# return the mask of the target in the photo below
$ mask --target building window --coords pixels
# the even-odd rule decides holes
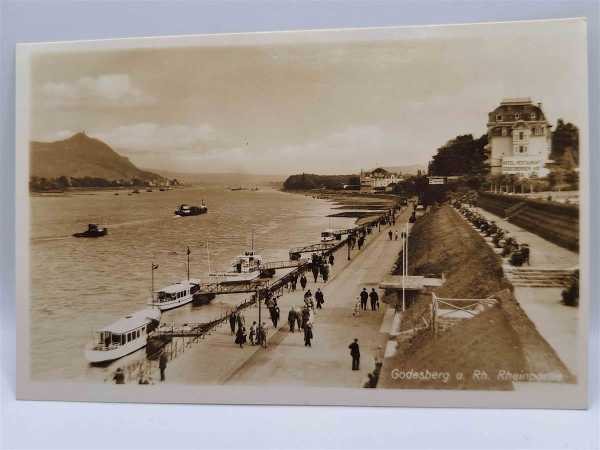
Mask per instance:
[[[523,132],[519,132],[519,140],[523,140],[524,138],[524,134]]]
[[[501,131],[502,136],[507,136],[507,132],[508,133],[506,128],[504,126]]]
[[[519,113],[515,113],[515,120],[519,120],[520,119],[520,115]]]
[[[526,150],[526,148],[525,147],[521,145],[520,147],[519,145],[519,151],[520,153],[524,153]]]
[[[530,115],[530,119],[532,120],[536,120],[537,116],[536,118],[536,114],[537,113],[533,112]]]
[[[499,114],[497,115],[496,116],[496,120],[498,121],[502,121],[502,116],[503,115]]]

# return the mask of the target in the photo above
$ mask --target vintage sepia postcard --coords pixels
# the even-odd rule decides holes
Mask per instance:
[[[17,46],[17,335],[18,399],[188,403],[583,408],[587,406],[588,248],[587,242],[588,186],[586,20],[555,20],[439,26],[232,34],[25,44]]]

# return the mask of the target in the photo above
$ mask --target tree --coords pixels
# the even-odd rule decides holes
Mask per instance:
[[[556,128],[552,134],[550,159],[560,166],[565,169],[570,170],[578,166],[579,160],[579,130],[573,123],[565,123],[563,119],[558,119]]]
[[[435,176],[459,176],[482,175],[486,174],[490,170],[486,163],[487,157],[485,148],[488,142],[487,135],[482,135],[479,139],[474,139],[472,135],[460,135],[450,141],[445,145],[439,148],[429,164],[429,174]]]

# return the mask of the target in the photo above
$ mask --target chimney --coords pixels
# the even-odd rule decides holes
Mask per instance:
[[[537,103],[538,108],[542,109],[542,103],[540,102]]]

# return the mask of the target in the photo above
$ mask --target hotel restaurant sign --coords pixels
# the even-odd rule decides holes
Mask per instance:
[[[544,160],[539,156],[524,156],[520,157],[510,157],[502,159],[502,174],[511,174],[524,176],[528,177],[533,176],[539,176],[544,174],[542,174],[544,167]]]

